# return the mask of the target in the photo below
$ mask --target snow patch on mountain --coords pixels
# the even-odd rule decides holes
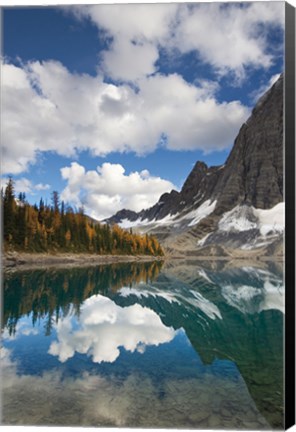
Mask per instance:
[[[140,227],[150,227],[154,225],[159,226],[169,226],[176,227],[186,222],[188,228],[197,224],[204,218],[211,214],[214,210],[216,205],[216,201],[207,200],[197,208],[188,212],[184,214],[177,213],[172,215],[170,213],[161,219],[151,219],[153,220],[139,218],[134,221],[130,221],[127,217],[117,224],[122,228],[126,229]]]
[[[219,222],[218,225],[220,231],[235,232],[249,231],[249,230],[257,228],[257,222],[253,214],[252,207],[244,205],[242,206],[236,206],[231,210],[225,213]]]
[[[188,225],[189,227],[193,226],[197,224],[204,218],[210,215],[214,210],[217,202],[216,200],[212,202],[210,201],[212,200],[207,200],[196,209],[186,215],[186,219],[193,218],[193,219]]]
[[[134,221],[130,221],[129,219],[125,218],[119,223],[118,224],[121,228],[126,229],[127,229],[139,226],[143,221],[139,217],[138,219]]]
[[[138,219],[134,221],[130,221],[130,220],[126,218],[124,219],[120,222],[117,224],[122,228],[127,229],[137,227],[147,226],[148,227],[156,224],[159,225],[169,225],[175,219],[176,215],[174,215],[168,214],[168,215],[161,219],[157,220],[154,218],[153,220],[138,218]]]
[[[211,234],[212,233],[209,233],[205,235],[202,239],[198,240],[197,245],[201,247],[204,246],[205,243],[208,238]]]
[[[234,207],[233,209],[225,213],[219,222],[218,225],[220,231],[233,232],[239,232],[248,231],[254,229],[258,229],[260,233],[264,237],[271,233],[282,233],[284,230],[284,218],[285,204],[282,202],[272,208],[267,210],[263,209],[257,209],[251,206],[242,205]]]
[[[285,221],[285,203],[281,202],[272,208],[267,210],[257,209],[253,209],[254,215],[258,218],[259,224],[260,233],[265,236],[270,232],[276,232],[281,233],[284,231]]]

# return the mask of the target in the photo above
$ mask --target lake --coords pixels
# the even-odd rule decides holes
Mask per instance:
[[[36,425],[157,428],[234,429],[283,429],[283,342],[284,292],[282,267],[270,262],[261,269],[253,265],[237,268],[218,262],[173,261],[166,263],[125,263],[83,268],[12,271],[4,273],[1,357],[2,425]]]

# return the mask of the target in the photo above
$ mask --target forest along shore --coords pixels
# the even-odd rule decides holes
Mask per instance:
[[[14,252],[6,252],[2,258],[2,265],[3,269],[15,269],[36,268],[54,266],[59,266],[63,267],[70,266],[85,266],[116,263],[123,262],[146,262],[164,260],[164,256],[138,255],[104,255],[80,253],[58,253],[54,254],[46,253],[36,253]]]

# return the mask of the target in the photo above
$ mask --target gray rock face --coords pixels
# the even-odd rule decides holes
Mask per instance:
[[[138,213],[130,210],[122,209],[124,210],[121,210],[111,217],[105,220],[107,222],[111,224],[117,224],[121,222],[123,220],[127,219],[131,221],[133,221],[137,220],[139,216]]]
[[[221,176],[225,166],[217,166],[209,167],[203,162],[198,161],[185,182],[182,189],[180,194],[186,206],[194,204],[198,206],[208,199],[212,199],[214,190],[217,183]]]
[[[283,200],[283,75],[273,86],[258,102],[247,122],[242,126],[236,139],[232,150],[225,164],[225,168],[214,189],[213,195],[218,201],[215,212],[217,214],[221,214],[239,204],[253,205],[255,208],[268,209],[272,207]]]
[[[205,201],[212,198],[214,188],[220,175],[222,174],[223,167],[208,167],[204,162],[198,161],[186,180],[180,192],[173,190],[169,193],[166,193],[161,196],[157,204],[151,208],[140,213],[142,219],[155,220],[159,220],[170,214],[174,215],[178,213],[186,213],[187,209],[191,210],[197,207]]]

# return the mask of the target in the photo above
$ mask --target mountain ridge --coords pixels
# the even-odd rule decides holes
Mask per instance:
[[[258,239],[265,242],[268,231],[267,217],[273,217],[275,221],[270,230],[269,247],[283,230],[279,223],[281,207],[271,210],[284,201],[283,189],[283,73],[273,85],[257,102],[248,119],[241,127],[225,164],[218,166],[208,166],[205,162],[197,161],[186,179],[180,192],[173,190],[162,195],[155,205],[138,213],[125,209],[118,212],[104,222],[154,233],[171,250],[182,248],[188,249],[187,239],[191,237],[191,252],[210,245],[219,244],[223,247],[234,248],[250,244],[258,248]],[[229,228],[220,223],[228,217]],[[232,223],[232,218],[238,221],[237,226]]]

